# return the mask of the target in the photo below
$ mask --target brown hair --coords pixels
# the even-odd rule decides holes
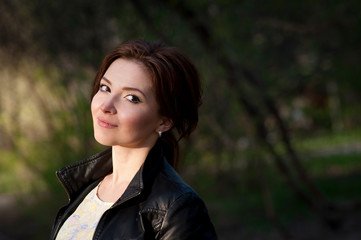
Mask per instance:
[[[182,52],[176,48],[167,46],[160,43],[149,42],[144,40],[132,40],[121,44],[106,55],[97,72],[93,86],[92,99],[98,91],[101,79],[112,62],[119,58],[133,60],[142,63],[148,71],[152,80],[156,98],[160,108],[160,114],[165,117],[169,118],[173,123],[173,128],[167,132],[163,133],[161,139],[164,153],[172,166],[176,168],[179,158],[179,147],[178,143],[183,137],[187,138],[196,127],[198,122],[198,109],[201,103],[201,94],[202,92],[198,73],[195,67],[188,57]]]

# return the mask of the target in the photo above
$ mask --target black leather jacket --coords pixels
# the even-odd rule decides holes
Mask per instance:
[[[163,157],[160,144],[158,142],[155,147],[151,150],[144,164],[136,174],[124,193],[112,207],[104,213],[99,222],[93,237],[97,240],[150,239],[170,239],[174,240],[199,239],[217,239],[215,231],[208,215],[206,207],[200,197],[187,185],[183,181]],[[111,148],[86,160],[69,165],[56,172],[69,197],[69,203],[64,207],[60,209],[53,227],[50,240],[54,240],[61,226],[87,195],[106,175],[112,171]]]

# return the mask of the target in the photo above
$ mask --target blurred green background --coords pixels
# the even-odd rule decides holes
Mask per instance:
[[[344,1],[224,0],[146,0],[116,1],[67,0],[59,1],[31,0],[0,0],[0,216],[0,239],[47,239],[58,208],[67,202],[66,196],[55,176],[55,171],[66,164],[83,159],[103,149],[93,139],[89,100],[91,87],[95,72],[105,54],[122,41],[137,38],[164,42],[182,49],[193,59],[200,72],[204,90],[199,127],[189,142],[184,143],[180,174],[204,198],[220,239],[361,239],[361,172],[361,40],[361,3],[355,0]]]

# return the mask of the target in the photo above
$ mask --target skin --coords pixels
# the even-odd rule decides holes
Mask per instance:
[[[109,67],[105,73],[101,81],[99,90],[92,100],[91,108],[92,114],[95,139],[102,145],[112,146],[113,156],[113,172],[104,178],[98,189],[98,197],[102,200],[108,202],[115,202],[123,193],[136,173],[144,162],[150,150],[155,144],[158,138],[158,131],[164,132],[168,130],[172,127],[171,121],[159,114],[159,106],[156,100],[151,79],[145,67],[140,63],[132,60],[116,59]]]

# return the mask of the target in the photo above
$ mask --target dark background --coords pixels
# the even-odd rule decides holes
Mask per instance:
[[[204,90],[199,127],[189,142],[184,142],[180,174],[205,200],[220,239],[361,239],[360,214],[361,186],[361,70],[360,66],[361,26],[361,5],[359,1],[325,1],[195,0],[191,1],[169,0],[96,1],[82,0],[45,1],[41,0],[0,0],[0,239],[47,239],[56,212],[66,201],[66,196],[55,176],[55,170],[71,162],[80,160],[102,149],[93,139],[89,102],[91,86],[96,70],[105,54],[122,41],[137,38],[163,42],[181,48],[192,58],[200,72]]]

